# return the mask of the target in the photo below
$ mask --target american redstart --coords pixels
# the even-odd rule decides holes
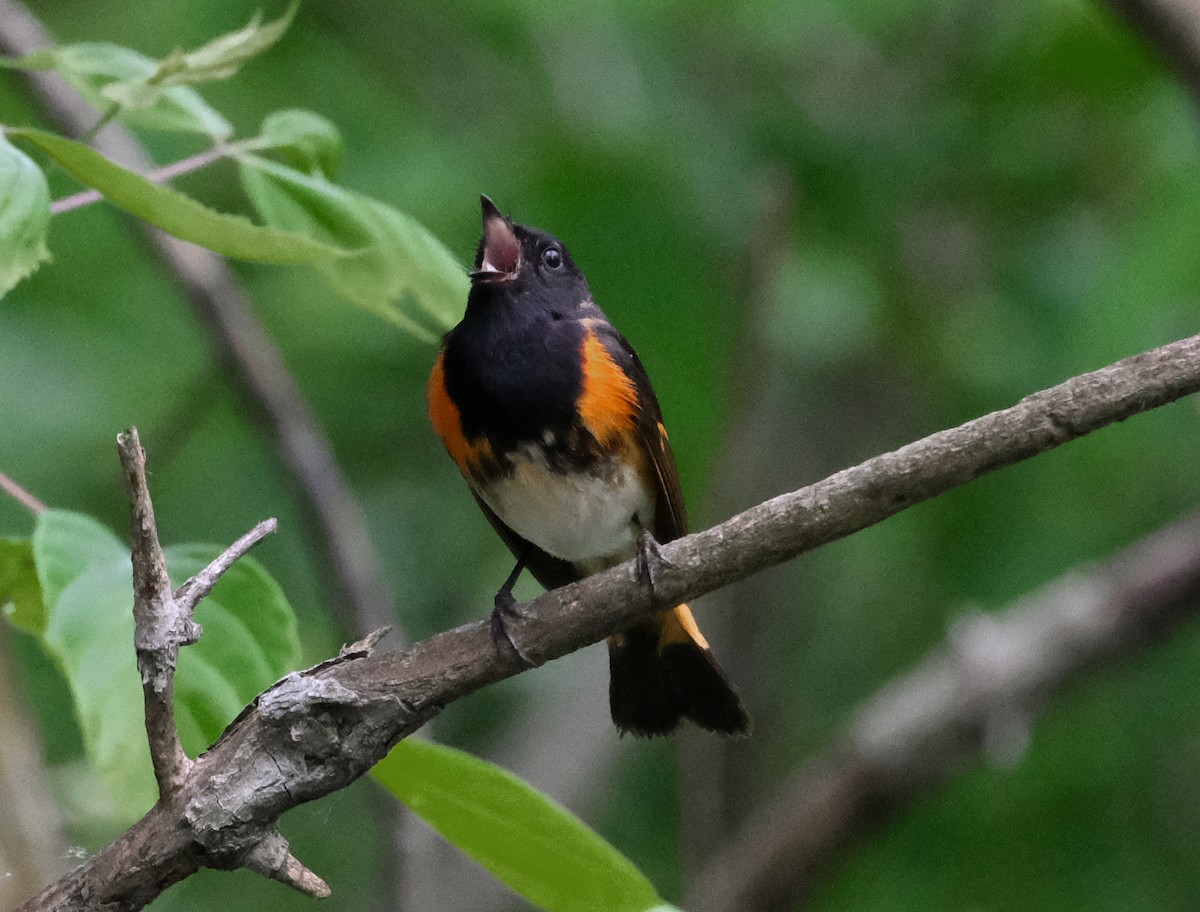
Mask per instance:
[[[549,590],[636,557],[651,558],[646,549],[686,534],[686,516],[678,472],[652,385],[635,351],[594,302],[584,276],[561,241],[537,229],[512,223],[486,196],[482,197],[483,233],[470,276],[472,284],[463,320],[446,335],[428,384],[429,415],[434,428],[467,481],[484,513],[518,561],[496,598],[497,613],[513,609],[512,587],[524,567]],[[685,715],[705,729],[734,735],[747,733],[750,720],[685,603],[609,638],[611,714],[620,731],[647,736],[669,733]]]

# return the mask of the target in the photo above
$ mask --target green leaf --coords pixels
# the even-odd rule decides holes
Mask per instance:
[[[99,191],[112,203],[175,236],[236,259],[279,264],[306,263],[348,255],[351,251],[297,234],[255,225],[243,217],[219,213],[172,189],[159,185],[116,164],[85,145],[36,129],[20,128],[10,130],[10,135],[26,140],[51,156],[69,173],[82,183]]]
[[[33,555],[48,612],[41,642],[60,667],[71,690],[89,761],[111,792],[125,819],[132,819],[155,800],[155,786],[146,743],[142,694],[133,644],[131,565],[127,547],[111,532],[87,516],[50,509],[39,515],[33,538]],[[225,574],[194,614],[205,631],[198,644],[181,651],[176,682],[176,714],[185,748],[194,753],[209,745],[252,698],[296,665],[299,655],[295,616],[278,586],[257,563],[245,557]],[[166,549],[168,571],[175,586],[197,572],[222,550],[216,546],[188,545]]]
[[[415,219],[385,204],[334,185],[318,176],[306,175],[255,155],[239,156],[242,181],[252,202],[267,223],[284,230],[301,231],[345,248],[359,248],[357,255],[313,264],[337,291],[354,303],[431,342],[456,323],[465,305],[469,284],[464,270],[445,247]]]
[[[15,147],[0,132],[0,297],[50,258],[46,242],[50,216],[49,190],[42,170],[26,155]]]
[[[0,610],[15,628],[39,636],[45,628],[46,613],[33,556],[32,543],[28,540],[0,539]]]
[[[89,761],[107,786],[116,803],[131,820],[155,800],[155,786],[146,742],[141,690],[133,647],[131,566],[127,547],[111,532],[88,516],[50,509],[39,515],[33,535],[33,551],[49,615],[41,643],[63,672],[70,689]]]
[[[157,63],[152,73],[135,80],[111,83],[102,89],[102,96],[128,109],[135,110],[148,108],[156,104],[164,92],[174,87],[226,79],[236,74],[243,65],[275,44],[288,28],[299,7],[299,0],[295,0],[283,16],[265,25],[261,24],[261,12],[256,13],[245,27],[221,36],[190,52],[177,50]]]
[[[51,69],[57,71],[85,100],[99,111],[108,111],[115,103],[105,95],[108,86],[141,82],[153,76],[159,68],[158,62],[128,48],[112,44],[91,42],[59,46],[38,51],[6,64],[27,69]],[[232,135],[233,127],[193,89],[185,86],[170,86],[160,90],[151,105],[137,108],[122,108],[117,113],[118,119],[134,128],[193,133],[224,139]]]
[[[408,739],[397,745],[372,771],[376,779],[453,844],[526,899],[549,912],[645,912],[664,903],[649,882],[632,863],[560,805],[541,794],[509,772],[460,751],[427,742]]]
[[[282,153],[296,170],[309,174],[316,174],[331,180],[335,179],[340,169],[344,148],[342,137],[336,127],[324,117],[309,111],[296,109],[286,109],[271,114],[264,121],[259,138],[272,148]]]

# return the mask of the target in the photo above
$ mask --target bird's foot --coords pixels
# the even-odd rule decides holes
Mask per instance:
[[[648,530],[643,530],[637,539],[637,575],[640,582],[649,587],[653,596],[658,599],[658,586],[662,568],[674,566],[662,556],[659,543]]]
[[[490,620],[490,631],[494,643],[499,647],[503,640],[526,668],[532,668],[535,664],[523,651],[509,629],[508,619],[523,619],[527,616],[520,609],[519,605],[508,588],[503,588],[495,596],[493,609]]]

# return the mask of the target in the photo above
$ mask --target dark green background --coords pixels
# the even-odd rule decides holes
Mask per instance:
[[[306,4],[281,45],[205,95],[248,136],[277,107],[307,107],[334,120],[347,140],[342,183],[411,212],[466,262],[477,240],[479,191],[515,217],[562,236],[586,271],[597,299],[638,348],[659,390],[696,527],[1064,379],[1195,331],[1200,274],[1200,140],[1192,101],[1137,38],[1103,6],[1032,0],[1023,3],[811,2],[405,3],[346,0]],[[1197,403],[1188,399],[977,482],[749,583],[701,618],[747,696],[757,730],[736,752],[728,826],[845,724],[858,702],[939,642],[964,610],[994,608],[1181,515],[1199,500]],[[347,635],[330,606],[330,588],[290,482],[250,406],[238,398],[191,310],[121,217],[97,205],[53,220],[53,262],[0,303],[0,468],[50,505],[90,512],[123,533],[127,520],[113,442],[118,429],[136,422],[151,456],[153,489],[165,541],[228,541],[268,514],[283,527],[258,553],[296,605],[308,661],[327,657]],[[1028,752],[1012,769],[979,764],[841,856],[814,893],[816,909],[1160,910],[1200,904],[1200,692],[1200,630],[1189,624],[1169,641],[1078,683],[1037,723]],[[434,351],[340,302],[304,270],[234,265],[332,439],[386,559],[399,622],[414,639],[483,614],[510,563],[425,424],[423,385]],[[624,741],[606,750],[604,771],[575,808],[676,899],[689,879],[680,838],[680,782],[671,745]],[[332,883],[334,909],[378,908],[387,865],[380,791],[363,783],[284,819],[300,857]],[[109,40],[158,56],[244,24],[256,3],[179,1],[159,4],[39,0],[35,8],[61,40]],[[432,728],[437,737],[485,756],[513,724],[536,725],[571,682],[570,663],[603,663],[596,648],[452,706]],[[310,902],[248,875],[202,872],[154,907],[308,908]],[[22,639],[9,635],[56,764],[78,752],[62,687]],[[225,209],[244,209],[233,167],[219,164],[180,186]],[[0,78],[0,121],[35,122],[16,75]],[[144,136],[160,163],[197,150],[180,137]],[[0,498],[0,535],[28,534],[29,515]],[[602,687],[585,711],[607,713]]]

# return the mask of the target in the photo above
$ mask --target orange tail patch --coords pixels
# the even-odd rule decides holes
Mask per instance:
[[[688,604],[681,604],[671,611],[666,612],[662,615],[659,639],[659,652],[671,645],[693,643],[705,651],[710,649],[708,642],[701,633]]]
[[[748,715],[700,631],[688,606],[680,605],[609,640],[610,668],[610,707],[615,724],[623,731],[643,737],[670,733],[685,716],[706,730],[737,736],[748,733],[750,724]]]

